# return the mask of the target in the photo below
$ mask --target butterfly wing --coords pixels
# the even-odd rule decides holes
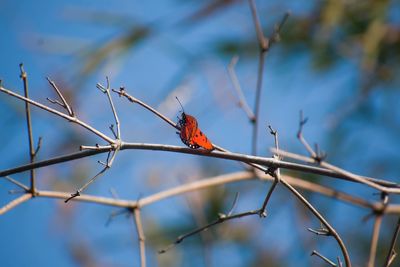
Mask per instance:
[[[212,144],[208,139],[204,133],[199,129],[197,127],[197,130],[192,140],[195,144],[205,149],[210,151],[214,149],[214,148]]]
[[[213,150],[214,148],[212,144],[208,139],[204,133],[198,128],[198,124],[196,119],[193,116],[183,113],[180,121],[181,129],[180,133],[180,137],[183,143],[187,145],[189,147],[195,149],[201,147],[209,151]]]
[[[192,116],[191,116],[184,113],[182,114],[182,118],[180,121],[181,129],[180,133],[180,137],[183,143],[191,148],[195,149],[199,148],[199,145],[195,143],[193,139],[198,129],[198,124],[196,119]]]

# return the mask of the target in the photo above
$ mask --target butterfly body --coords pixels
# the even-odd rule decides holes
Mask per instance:
[[[198,123],[195,117],[189,115],[182,111],[182,115],[178,122],[181,129],[179,134],[181,139],[184,144],[191,148],[196,149],[200,147],[206,150],[211,151],[215,148],[203,132],[198,128]]]

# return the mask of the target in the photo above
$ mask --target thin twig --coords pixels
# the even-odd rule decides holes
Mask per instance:
[[[266,38],[262,30],[262,29],[255,2],[254,0],[249,0],[249,4],[251,11],[254,23],[258,41],[259,45],[259,55],[258,66],[257,79],[255,100],[254,109],[253,135],[252,138],[252,154],[255,155],[257,154],[257,137],[259,121],[259,116],[261,96],[261,92],[263,79],[264,65],[266,53],[267,53],[273,44],[279,41],[279,34],[281,30],[289,15],[289,12],[285,13],[285,14],[279,25],[275,27],[271,38]]]
[[[21,188],[24,189],[25,192],[29,192],[30,190],[30,188],[18,181],[8,176],[4,176],[3,178],[7,179],[7,180]]]
[[[215,225],[220,224],[226,221],[230,220],[247,216],[256,215],[260,214],[260,210],[253,210],[255,211],[250,211],[236,214],[229,216],[220,216],[214,221],[206,225],[196,229],[190,232],[180,236],[172,243],[165,248],[166,249],[159,250],[159,254],[164,253],[183,241],[187,238],[206,230]]]
[[[177,129],[177,130],[181,130],[180,129],[179,125],[178,125],[168,118],[150,106],[138,99],[132,96],[127,93],[124,87],[120,87],[120,90],[118,90],[112,89],[112,91],[116,93],[121,97],[123,96],[123,97],[127,98],[130,102],[138,104],[147,109],[162,119],[173,127]]]
[[[278,168],[268,168],[267,173],[274,177],[274,181],[270,188],[268,192],[261,208],[261,211],[260,216],[262,217],[266,217],[267,215],[266,208],[270,198],[272,194],[280,180],[280,169]],[[269,124],[270,134],[274,136],[275,147],[277,151],[279,151],[278,134],[276,130],[273,130],[271,126]],[[279,156],[276,154],[274,154],[273,158],[279,160]]]
[[[337,265],[333,262],[321,254],[315,250],[313,250],[311,254],[311,256],[317,255],[315,256],[317,256],[330,265],[336,267]]]
[[[97,130],[91,126],[78,119],[77,117],[68,115],[37,102],[13,92],[1,86],[0,87],[0,91],[31,104],[48,112],[52,113],[65,119],[71,122],[73,122],[85,128],[109,143],[113,143],[115,141],[114,140]]]
[[[328,163],[323,161],[326,155],[321,154],[318,150],[318,146],[316,146],[317,150],[318,151],[314,151],[310,146],[304,137],[302,133],[304,124],[307,122],[307,119],[303,119],[303,112],[300,111],[300,115],[299,130],[297,136],[302,144],[303,144],[309,153],[311,158],[315,160],[316,163],[322,167],[336,172],[341,174],[350,180],[364,184],[376,189],[380,191],[385,193],[389,193],[387,188],[384,187],[366,179],[360,176],[344,170],[340,168]]]
[[[316,230],[311,228],[307,228],[307,230],[317,235],[322,235],[327,236],[331,235],[330,231],[324,228],[318,229]]]
[[[264,35],[258,15],[256,6],[254,0],[249,0],[249,4],[251,11],[254,23],[258,41],[259,45],[259,53],[258,68],[257,79],[255,100],[254,109],[253,131],[252,140],[252,154],[256,156],[257,150],[257,142],[258,124],[261,93],[262,84],[263,78],[263,73],[265,57],[265,52],[267,51],[268,43],[268,39]]]
[[[238,56],[234,56],[228,66],[228,73],[232,82],[233,86],[237,93],[239,100],[239,105],[244,111],[251,122],[255,122],[255,116],[248,104],[243,93],[241,86],[235,71],[235,67],[237,63],[239,58]]]
[[[72,195],[66,199],[65,202],[66,203],[72,199],[81,195],[81,191],[82,192],[92,183],[99,177],[103,174],[109,169],[110,169],[117,154],[120,148],[120,146],[116,146],[118,147],[114,150],[110,151],[109,152],[107,156],[107,160],[105,164],[101,162],[98,163],[105,165],[103,166],[105,167],[101,170],[94,176],[81,187],[74,193],[70,194]],[[111,160],[110,158],[110,154],[112,153]]]
[[[305,156],[282,150],[281,148],[278,152],[274,147],[269,150],[273,153],[277,153],[281,158],[289,158],[293,159],[307,163],[314,164],[315,160],[310,157]],[[374,178],[363,176],[357,175],[369,181],[383,186],[397,188],[400,186],[399,184],[389,181]]]
[[[138,237],[139,241],[140,255],[140,265],[141,267],[145,267],[146,265],[145,243],[145,237],[144,233],[143,228],[140,212],[140,208],[136,208],[133,212],[134,212],[134,219],[136,227]]]
[[[25,110],[27,127],[28,139],[29,151],[30,163],[33,163],[36,155],[34,146],[33,141],[33,135],[31,119],[30,104],[27,102],[25,102]],[[23,67],[23,66],[22,62],[19,66],[20,66],[20,78],[22,79],[24,88],[24,94],[25,98],[29,98],[28,76]],[[31,170],[30,171],[30,191],[34,197],[35,193],[35,170],[33,169]]]
[[[69,115],[69,116],[73,117],[75,116],[73,110],[64,97],[61,92],[56,85],[54,81],[53,81],[48,77],[46,77],[47,80],[51,86],[55,91],[61,100],[62,102],[57,101],[59,100],[52,100],[48,98],[46,99],[52,103],[56,103],[66,109]]]
[[[104,165],[104,168],[87,182],[80,188],[68,198],[64,201],[66,203],[73,198],[77,197],[84,190],[92,183],[101,175],[109,169],[111,168],[116,156],[121,148],[121,139],[120,124],[119,120],[110,92],[110,84],[109,79],[110,78],[106,77],[107,85],[106,87],[98,83],[97,88],[107,95],[113,114],[117,128],[117,133],[112,133],[116,136],[116,140],[110,144],[112,148],[108,153],[106,163],[101,162],[99,161],[100,164]],[[100,149],[99,146],[96,146],[97,149]],[[84,146],[79,147],[82,149]],[[112,152],[111,158],[109,157]]]
[[[306,121],[308,121],[302,118],[302,111],[300,114],[300,125],[298,135],[297,135],[299,139],[310,153],[310,157],[313,158],[318,165],[325,168],[336,172],[341,174],[348,179],[357,182],[364,184],[385,193],[390,193],[391,189],[387,189],[387,188],[366,179],[360,176],[351,173],[333,165],[323,161],[325,156],[313,150],[305,139],[302,134],[303,127]]]
[[[132,212],[131,209],[125,208],[118,210],[111,212],[111,213],[108,218],[108,219],[105,224],[105,226],[109,226],[113,219],[118,216],[124,214],[130,214]]]
[[[396,252],[394,248],[395,248],[396,243],[400,230],[400,217],[399,217],[391,242],[390,248],[389,249],[388,254],[385,261],[384,267],[389,267],[397,253]]]
[[[36,148],[34,152],[34,153],[35,158],[38,153],[41,147],[42,143],[42,137],[40,137],[39,136],[38,141]]]
[[[336,240],[341,250],[347,267],[351,267],[351,263],[349,255],[347,250],[341,238],[334,228],[330,225],[326,219],[307,201],[300,193],[282,178],[281,179],[281,183],[287,188],[305,205],[320,221],[330,232],[331,234]]]
[[[231,216],[233,212],[236,207],[239,197],[239,193],[238,191],[235,195],[235,197],[230,210],[227,215],[230,216]]]
[[[114,133],[117,139],[121,140],[120,125],[120,124],[116,110],[114,105],[112,99],[110,92],[110,84],[108,76],[106,76],[107,86],[108,87],[105,87],[102,85],[98,83],[97,86],[97,88],[101,90],[103,93],[107,94],[107,97],[109,101],[114,117],[117,128],[117,130],[116,134]]]
[[[300,109],[299,127],[297,134],[297,137],[304,146],[309,153],[311,158],[314,159],[315,159],[317,155],[316,155],[314,151],[311,147],[306,140],[303,135],[303,129],[308,120],[308,118],[304,118],[302,109],[301,111]]]

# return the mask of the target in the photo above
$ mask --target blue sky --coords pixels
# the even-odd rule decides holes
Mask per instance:
[[[72,98],[75,110],[83,120],[111,135],[108,129],[112,116],[106,98],[95,88],[96,82],[105,83],[105,75],[109,76],[113,87],[126,86],[128,92],[157,108],[174,120],[181,108],[174,99],[176,93],[184,104],[185,112],[196,116],[202,129],[213,142],[235,152],[250,153],[251,126],[243,111],[235,105],[236,98],[226,71],[230,58],[215,53],[210,47],[219,38],[256,38],[247,3],[239,3],[220,14],[198,23],[179,25],[181,21],[202,5],[194,1],[106,1],[39,1],[1,1],[0,6],[0,24],[2,30],[0,76],[6,88],[22,92],[18,65],[22,61],[29,76],[30,92],[33,99],[46,104],[46,96],[55,97],[44,78],[49,75]],[[77,261],[70,255],[77,255],[76,247],[95,257],[97,263],[103,266],[137,266],[137,244],[132,219],[118,218],[110,227],[103,227],[113,209],[87,204],[72,204],[69,208],[62,201],[35,199],[17,207],[0,218],[0,257],[5,266],[77,266]],[[299,109],[310,117],[305,133],[312,142],[324,143],[324,137],[333,131],[327,121],[336,111],[329,103],[339,103],[350,87],[357,85],[357,76],[352,65],[347,62],[340,63],[329,74],[312,71],[310,54],[301,53],[288,57],[277,45],[267,56],[262,97],[261,129],[259,133],[259,155],[269,155],[268,148],[274,141],[264,128],[269,124],[279,131],[281,147],[298,151],[304,151],[295,139]],[[114,187],[122,198],[134,199],[177,185],[190,176],[198,178],[209,175],[202,167],[216,168],[219,172],[241,170],[239,165],[222,161],[210,162],[196,157],[159,152],[125,151],[119,154],[113,168],[86,191],[96,195],[110,196],[109,189]],[[80,144],[93,145],[99,141],[86,131],[40,110],[33,109],[34,136],[43,136],[43,145],[38,158],[42,159],[78,150]],[[125,141],[173,144],[181,144],[175,130],[145,110],[116,97],[115,101],[121,121],[122,136]],[[0,153],[1,159],[0,170],[28,162],[27,141],[22,103],[0,94],[0,135],[4,143]],[[42,188],[72,191],[102,168],[95,162],[105,156],[100,156],[38,170],[38,186]],[[122,35],[132,26],[149,28],[153,34],[124,53],[110,55],[91,75],[79,76],[87,59],[86,55],[114,38]],[[182,196],[148,207],[143,213],[149,226],[173,224],[177,221],[191,223],[190,210]],[[285,209],[261,224],[252,219],[242,220],[260,226],[268,226],[263,235],[274,240],[283,254],[299,239],[286,231],[293,226],[290,222],[284,223],[292,214]],[[288,1],[280,4],[259,3],[260,15],[273,8],[273,15],[261,17],[263,23],[271,28],[287,9],[298,15],[306,13],[312,3],[307,1]],[[257,65],[256,58],[241,58],[237,66],[237,73],[249,103],[253,104]],[[252,256],[252,250],[244,250],[240,256],[241,247],[231,243],[222,255],[217,245],[214,249],[213,261],[216,265],[231,257],[230,266],[243,266],[245,259]],[[167,266],[168,257],[182,258],[183,264],[202,255],[188,245],[184,253],[175,251],[166,256],[161,256],[148,244],[149,266]],[[368,155],[376,153],[385,141],[379,139],[361,158],[361,165],[350,164],[351,171],[361,171],[369,159]],[[251,209],[266,187],[253,190],[241,203],[243,209]],[[14,187],[1,181],[0,204],[3,205],[17,196],[6,193]],[[361,216],[362,212],[340,204],[337,209]],[[277,238],[268,227],[287,233],[282,240]],[[370,129],[360,128],[360,135],[371,136]],[[21,181],[27,181],[27,173],[14,176]],[[341,216],[331,216],[332,222],[342,222]],[[327,251],[335,245],[320,244]],[[293,265],[301,255],[297,252],[293,257]],[[271,202],[277,211],[281,202]],[[388,153],[394,153],[394,148],[388,148]],[[286,204],[294,205],[292,199]],[[200,259],[197,266],[203,266]]]

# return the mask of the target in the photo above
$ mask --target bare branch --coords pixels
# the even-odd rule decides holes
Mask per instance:
[[[30,104],[27,102],[25,102],[25,110],[27,127],[28,139],[29,151],[30,163],[33,163],[36,155],[34,146],[33,141],[33,135],[31,119]],[[21,62],[20,67],[20,78],[22,79],[24,88],[24,96],[29,99],[29,90],[27,73],[25,71],[23,67],[23,64]],[[35,170],[31,168],[30,173],[30,191],[34,197],[35,193]]]
[[[304,146],[309,153],[311,158],[315,159],[316,157],[316,155],[314,151],[308,143],[303,136],[303,129],[305,124],[307,123],[308,119],[303,117],[303,112],[304,111],[300,110],[299,129],[297,133],[297,137]]]
[[[244,111],[251,122],[255,122],[255,116],[251,109],[250,108],[246,100],[240,85],[240,83],[236,74],[235,70],[235,66],[237,63],[239,58],[238,56],[234,56],[228,66],[228,73],[232,82],[233,86],[237,93],[239,100],[239,105]]]
[[[206,230],[215,225],[220,224],[226,221],[230,220],[247,216],[255,215],[259,215],[260,214],[260,210],[253,210],[255,211],[250,211],[236,214],[229,216],[220,216],[214,221],[206,225],[180,236],[172,243],[165,248],[166,249],[159,250],[160,255],[161,254],[166,252],[177,245],[183,241],[187,238]]]
[[[265,37],[263,32],[255,3],[255,1],[253,0],[249,0],[249,4],[251,11],[254,23],[258,41],[259,45],[261,51],[265,51],[267,49],[268,45],[268,41]]]
[[[260,157],[228,152],[222,152],[216,151],[212,153],[203,153],[197,150],[178,146],[155,144],[133,143],[121,143],[121,150],[130,149],[155,150],[160,151],[165,151],[196,155],[206,157],[211,157],[239,161],[249,164],[249,163],[258,164],[268,167],[289,169],[291,170],[317,174],[336,178],[347,179],[348,177],[334,171],[323,168],[288,162],[270,158]],[[72,160],[110,151],[110,148],[100,148],[95,150],[87,150],[38,162],[32,164],[28,164],[6,170],[0,171],[0,177],[17,173],[35,168],[38,168]],[[398,194],[400,193],[400,188],[389,188],[381,186],[379,190],[389,193]],[[354,181],[363,183],[364,182],[354,180]]]
[[[66,109],[70,117],[75,117],[74,113],[72,109],[64,97],[61,92],[56,85],[54,81],[53,81],[48,77],[46,77],[47,80],[51,86],[55,91],[61,100],[62,102],[57,101],[59,100],[52,100],[48,98],[46,99],[53,103],[57,103],[58,104],[65,109]]]
[[[178,130],[180,130],[180,127],[175,123],[165,116],[150,106],[136,98],[132,96],[127,93],[124,87],[120,87],[120,90],[118,90],[112,89],[112,91],[116,93],[121,97],[123,96],[124,97],[130,101],[130,102],[139,104],[140,105],[153,113]]]
[[[71,116],[63,113],[44,105],[34,101],[30,99],[13,92],[0,86],[0,91],[14,97],[29,103],[44,110],[54,114],[63,118],[71,122],[73,122],[85,128],[101,138],[109,143],[113,143],[115,141],[91,126],[78,119],[74,116]]]
[[[270,148],[271,152],[279,154],[281,158],[289,158],[308,163],[312,164],[315,163],[315,160],[309,157],[304,156],[294,153],[286,151],[285,151],[281,149],[278,151],[274,148]],[[399,184],[389,181],[374,178],[363,176],[359,176],[369,181],[383,186],[397,188],[400,186]],[[348,180],[347,178],[343,177],[343,178]]]
[[[8,211],[19,205],[28,200],[32,198],[32,194],[31,193],[27,193],[15,199],[4,206],[0,208],[0,215],[2,215]]]
[[[375,219],[375,220],[372,237],[370,247],[370,252],[369,256],[368,267],[374,267],[375,265],[375,261],[377,249],[378,242],[379,238],[379,234],[381,226],[382,218],[383,217],[382,214],[378,214]]]
[[[305,205],[320,221],[329,231],[331,234],[336,240],[341,250],[347,267],[351,267],[351,263],[349,255],[347,250],[342,240],[339,235],[336,231],[328,222],[311,204],[295,189],[288,183],[283,179],[281,179],[281,183],[287,188]]]
[[[262,29],[255,2],[254,0],[249,0],[249,4],[251,11],[254,23],[258,41],[259,45],[259,53],[258,70],[257,77],[256,92],[254,108],[254,117],[255,119],[253,123],[252,149],[252,154],[255,155],[257,154],[257,139],[259,114],[260,108],[261,92],[263,79],[264,65],[266,53],[268,52],[272,44],[279,41],[279,34],[281,30],[289,15],[289,11],[285,14],[280,24],[274,28],[273,34],[271,38],[266,38],[262,30]]]
[[[140,208],[137,208],[133,210],[134,215],[134,219],[138,236],[139,241],[140,255],[140,265],[141,267],[145,267],[146,265],[145,243],[145,237],[144,233],[143,228],[140,212]]]
[[[267,174],[269,174],[275,178],[275,179],[268,192],[261,208],[262,213],[261,211],[260,215],[261,217],[265,217],[267,216],[266,209],[268,203],[271,196],[273,192],[280,180],[280,169],[278,168],[273,168],[269,167],[267,171]],[[275,147],[278,152],[279,150],[278,135],[277,131],[273,130],[271,126],[269,124],[270,134],[274,136]],[[275,153],[274,158],[274,159],[279,160],[279,156]]]
[[[97,88],[101,90],[103,93],[107,94],[107,97],[109,101],[114,117],[117,128],[117,132],[115,133],[113,129],[113,126],[111,126],[111,129],[113,133],[116,138],[117,139],[121,140],[120,128],[120,124],[116,110],[114,105],[112,99],[110,92],[110,84],[108,76],[106,77],[107,83],[107,87],[105,87],[102,85],[98,83],[97,86]]]
[[[107,156],[107,160],[105,164],[101,162],[98,162],[104,165],[104,168],[88,181],[74,193],[69,197],[65,200],[65,203],[78,196],[80,196],[81,192],[84,190],[99,177],[106,171],[111,168],[111,167],[116,156],[116,155],[120,149],[120,142],[115,149],[116,150],[109,151],[108,155]],[[111,160],[110,158],[110,154],[112,153]]]

